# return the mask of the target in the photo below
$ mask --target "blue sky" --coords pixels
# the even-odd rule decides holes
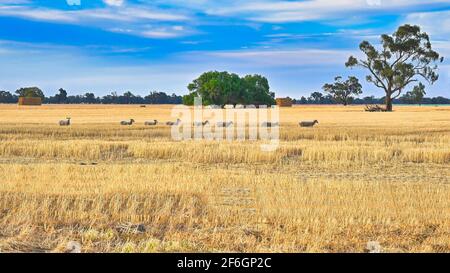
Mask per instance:
[[[346,69],[344,65],[349,55],[358,55],[358,46],[362,39],[377,43],[380,33],[391,33],[400,25],[405,23],[420,24],[430,35],[435,49],[448,59],[440,66],[440,80],[435,85],[428,88],[428,96],[450,95],[450,0],[421,1],[417,0],[310,0],[296,1],[248,0],[61,0],[0,0],[0,90],[13,91],[22,86],[40,86],[49,96],[62,86],[74,95],[92,91],[102,96],[111,92],[132,91],[137,94],[145,95],[152,90],[156,90],[186,94],[186,84],[206,70],[228,70],[242,75],[259,73],[266,76],[277,96],[299,97],[321,89],[322,84],[333,80],[336,75],[358,75],[364,81],[364,71]],[[364,95],[382,96],[382,92],[369,84],[364,84]]]

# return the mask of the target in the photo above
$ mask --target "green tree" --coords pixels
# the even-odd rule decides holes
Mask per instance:
[[[67,91],[65,89],[61,88],[58,91],[59,93],[55,95],[56,99],[58,103],[63,103],[67,101]]]
[[[183,104],[186,105],[190,105],[190,106],[194,105],[194,100],[197,95],[195,92],[193,93],[191,93],[187,95],[183,96],[182,101]]]
[[[403,101],[404,100],[408,102],[416,104],[420,104],[426,94],[425,87],[426,86],[421,83],[419,83],[416,87],[415,85],[412,91],[408,91],[403,97]]]
[[[319,92],[313,92],[308,99],[309,99],[309,101],[316,103],[321,103],[324,98],[323,99],[323,94]]]
[[[39,97],[43,99],[45,98],[43,91],[37,87],[27,87],[23,88],[17,89],[15,93],[19,96],[22,97]]]
[[[17,97],[16,97],[9,92],[7,91],[0,91],[0,103],[13,103],[17,102]]]
[[[267,80],[265,77],[258,75],[248,75],[242,78],[240,78],[237,74],[226,72],[210,71],[203,74],[188,85],[189,94],[183,97],[183,104],[192,105],[195,97],[201,97],[204,105],[216,104],[222,106],[226,104],[274,104],[274,94],[270,92],[270,88]]]
[[[243,91],[244,97],[244,102],[242,102],[246,104],[263,105],[272,105],[276,103],[274,98],[275,94],[270,92],[270,87],[267,78],[260,75],[247,75],[242,79],[243,83],[244,93]]]
[[[85,93],[84,96],[85,102],[89,104],[93,104],[97,102],[95,95],[96,94],[91,93],[87,92],[89,93]]]
[[[348,67],[360,66],[366,69],[371,73],[366,78],[368,82],[372,83],[377,87],[383,89],[385,94],[386,111],[392,111],[392,101],[400,96],[403,90],[410,84],[418,81],[418,78],[423,78],[431,84],[438,80],[437,67],[437,62],[443,62],[438,53],[432,49],[430,38],[425,32],[421,32],[420,27],[407,24],[399,27],[392,35],[385,34],[381,36],[382,47],[378,51],[372,44],[367,41],[363,41],[360,45],[360,50],[364,53],[365,58],[359,60],[351,55],[346,65]]]
[[[323,90],[328,93],[332,96],[333,100],[346,106],[352,103],[354,99],[353,95],[354,96],[362,95],[362,87],[357,78],[352,76],[348,78],[348,80],[342,82],[342,77],[339,76],[335,78],[335,83],[331,84],[326,84],[323,86]]]
[[[135,95],[130,91],[128,91],[123,94],[124,102],[125,104],[129,104],[132,103],[132,102],[135,97]]]

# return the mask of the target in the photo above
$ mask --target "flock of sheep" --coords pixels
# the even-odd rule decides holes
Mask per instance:
[[[302,121],[298,124],[302,127],[313,127],[320,122],[316,121],[318,120],[315,120],[311,121]],[[263,127],[280,127],[279,122],[264,122],[260,125]],[[59,123],[60,126],[70,126],[71,124],[71,118],[69,117],[64,120],[61,120]],[[232,125],[234,123],[231,121],[227,122],[217,122],[216,125],[218,127],[228,127]],[[134,118],[129,120],[122,121],[121,120],[120,125],[127,126],[131,126],[135,122]],[[170,121],[165,123],[168,126],[176,126],[180,125],[182,121],[178,119],[174,122]],[[204,126],[209,124],[211,123],[207,120],[203,122],[195,122],[194,121],[193,126],[197,127],[200,126]],[[156,120],[152,120],[154,121],[145,121],[144,125],[147,126],[154,126],[158,125],[158,121]]]

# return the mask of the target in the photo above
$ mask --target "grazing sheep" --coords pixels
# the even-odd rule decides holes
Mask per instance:
[[[218,127],[228,127],[232,125],[234,123],[231,121],[227,122],[219,122],[215,125]]]
[[[158,124],[158,121],[156,120],[152,120],[154,121],[146,121],[145,124],[147,126],[154,126]]]
[[[131,126],[135,121],[134,119],[130,119],[129,121],[121,121],[121,123],[119,124],[127,126]]]
[[[170,121],[166,123],[166,125],[171,126],[178,126],[181,122],[180,118],[179,120],[178,118],[176,122],[174,122]]]
[[[317,124],[320,123],[316,120],[312,121],[303,121],[298,124],[302,127],[314,127],[316,123]]]
[[[263,122],[262,125],[262,127],[277,127],[279,126],[279,122]]]
[[[200,126],[204,126],[210,123],[209,122],[207,119],[207,121],[201,122],[195,122],[194,121],[193,126],[197,126],[195,127]]]
[[[70,126],[71,122],[70,123],[71,118],[69,117],[65,120],[63,120],[59,121],[59,125],[62,126]]]

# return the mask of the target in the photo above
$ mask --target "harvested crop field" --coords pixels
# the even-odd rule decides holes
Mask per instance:
[[[257,141],[173,141],[167,125],[143,126],[146,120],[170,121],[171,106],[51,105],[23,107],[0,104],[0,252],[63,252],[69,241],[79,241],[84,252],[364,252],[368,241],[378,241],[385,252],[450,252],[450,106],[397,106],[393,113],[368,113],[360,106],[301,106],[281,109],[280,146],[275,152],[262,152]],[[315,128],[300,128],[298,121],[316,119],[320,122]],[[66,117],[72,117],[72,126],[60,127],[57,122]],[[137,122],[132,126],[120,126],[118,122],[132,118]]]

